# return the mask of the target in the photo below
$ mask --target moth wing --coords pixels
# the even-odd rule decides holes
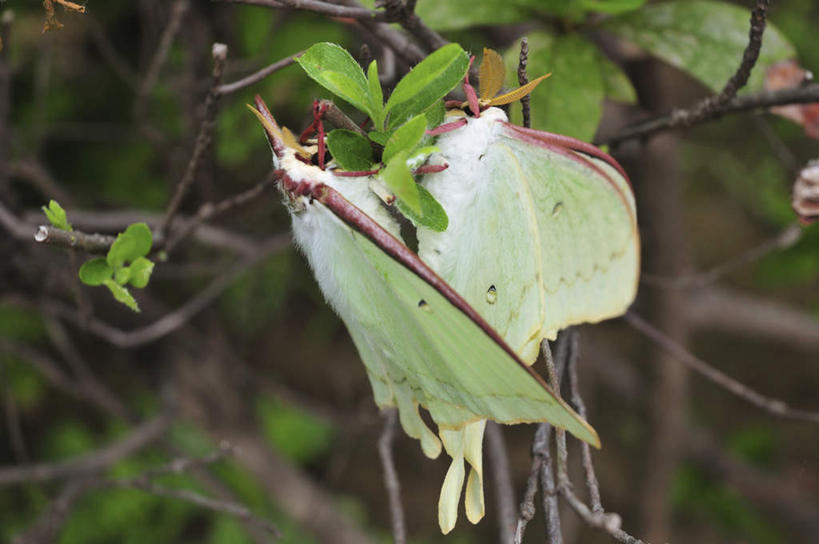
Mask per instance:
[[[594,445],[600,445],[595,431],[550,390],[478,316],[463,300],[430,281],[435,274],[407,249],[401,256],[394,256],[372,240],[371,232],[386,233],[374,222],[367,225],[367,235],[341,218],[348,210],[339,209],[339,199],[335,199],[331,208],[316,200],[314,211],[322,225],[322,233],[312,250],[327,252],[334,281],[346,289],[346,307],[336,304],[339,313],[350,331],[367,367],[381,404],[390,404],[386,391],[393,391],[395,403],[410,390],[414,401],[427,408],[434,421],[442,428],[457,429],[480,419],[491,419],[504,423],[547,421]],[[342,262],[355,262],[355,267],[342,266]],[[341,207],[355,207],[348,202],[342,202]]]
[[[584,143],[566,138],[552,139],[550,134],[523,130],[504,123],[504,129],[490,159],[497,169],[514,169],[526,182],[536,211],[542,263],[542,281],[545,297],[545,318],[543,324],[543,336],[553,338],[560,329],[572,324],[587,322],[593,323],[623,314],[635,297],[639,278],[640,250],[635,204],[631,188],[621,169],[612,159]],[[570,146],[596,152],[598,156],[589,155],[582,151],[574,151]]]

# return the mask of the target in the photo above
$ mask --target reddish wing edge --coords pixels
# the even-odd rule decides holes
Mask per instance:
[[[528,365],[522,361],[514,351],[492,327],[446,282],[402,242],[396,238],[334,189],[323,184],[318,184],[311,194],[343,221],[371,241],[391,257],[431,286],[471,320],[498,345],[563,407],[576,415],[575,411]],[[578,414],[578,420],[583,421],[596,439],[595,447],[600,448],[599,436]]]
[[[610,175],[585,157],[581,153],[589,155],[604,161],[621,173],[631,189],[631,183],[626,173],[615,159],[590,144],[566,136],[543,132],[516,126],[508,123],[503,123],[516,137],[530,144],[539,146],[564,156],[593,170],[605,179],[615,190],[632,218],[633,228],[636,234],[636,218],[623,191],[615,182]]]
[[[504,122],[505,126],[512,131],[527,137],[527,141],[534,143],[542,143],[553,146],[563,147],[595,157],[605,162],[614,168],[621,174],[631,187],[631,181],[622,166],[612,157],[595,146],[577,139],[568,136],[546,132],[514,125],[508,122]]]
[[[492,327],[446,282],[403,243],[384,229],[374,220],[349,201],[336,190],[322,183],[316,183],[307,194],[320,202],[349,226],[367,238],[392,258],[431,286],[471,320],[498,345],[548,393],[559,404],[576,415],[587,427],[596,440],[593,445],[599,449],[600,443],[597,432],[567,404],[531,367],[522,361],[514,351]],[[257,95],[254,101],[261,114],[275,126],[278,126],[261,98]],[[265,129],[268,139],[277,155],[281,156],[285,145]],[[297,185],[284,170],[277,170],[276,174],[285,187]]]

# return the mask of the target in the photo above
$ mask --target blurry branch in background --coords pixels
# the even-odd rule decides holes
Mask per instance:
[[[355,0],[342,0],[334,3],[317,0],[217,0],[226,3],[237,3],[255,5],[273,8],[290,8],[308,11],[332,17],[355,19],[370,30],[374,30],[373,24],[384,23],[397,23],[423,45],[427,51],[432,51],[449,43],[437,33],[429,28],[414,12],[414,2],[406,6],[402,0],[379,0],[375,2],[376,7],[383,7],[384,10],[371,10],[363,7]],[[380,34],[383,39],[387,35],[380,28],[375,34]],[[390,37],[384,40],[392,46],[396,45]],[[399,55],[404,56],[407,52],[396,50]],[[411,55],[416,56],[414,50]],[[413,63],[422,59],[418,58]]]
[[[154,495],[181,500],[212,511],[229,515],[262,529],[274,539],[281,535],[277,527],[271,522],[256,516],[246,507],[232,501],[215,499],[188,489],[171,488],[154,482],[156,478],[169,475],[181,474],[210,465],[234,454],[233,447],[223,442],[218,450],[202,458],[178,458],[165,465],[148,470],[136,477],[119,479],[105,479],[88,475],[77,475],[74,480],[68,483],[60,495],[34,525],[13,540],[13,544],[37,544],[54,541],[75,503],[87,493],[109,488],[127,488],[138,489]]]
[[[565,431],[555,429],[557,457],[557,492],[586,524],[607,534],[616,541],[627,544],[649,544],[621,530],[621,518],[619,514],[603,511],[599,498],[599,491],[596,498],[592,498],[592,510],[574,494],[573,488],[568,476],[567,461],[566,436]],[[542,345],[548,372],[552,380],[553,391],[560,396],[560,376],[571,363],[571,359],[579,356],[578,349],[577,331],[573,329],[563,332],[563,338],[559,338],[557,362],[553,360],[547,341],[543,341]],[[592,486],[597,484],[590,456],[587,468],[587,485]]]
[[[265,179],[249,189],[216,203],[207,203],[201,206],[199,210],[192,220],[187,222],[183,227],[178,229],[172,234],[164,245],[165,252],[170,253],[178,243],[194,232],[205,222],[232,211],[247,204],[261,195],[276,182],[276,177],[271,171]]]
[[[290,235],[280,235],[272,237],[258,247],[258,252],[247,257],[226,272],[214,279],[208,286],[177,309],[167,314],[150,324],[130,331],[124,331],[93,317],[84,322],[80,319],[77,311],[59,302],[47,302],[46,306],[50,312],[71,323],[100,337],[113,345],[122,348],[134,348],[157,340],[175,331],[187,323],[190,319],[216,299],[234,280],[237,276],[263,259],[289,247]]]
[[[165,218],[158,229],[158,236],[164,240],[170,230],[174,217],[189,189],[194,182],[198,167],[205,153],[209,149],[216,122],[217,107],[220,96],[218,89],[220,85],[226,62],[228,50],[226,44],[214,43],[212,47],[213,66],[212,75],[212,82],[205,101],[204,113],[195,142],[193,151],[183,176],[177,185],[176,190],[167,209]]]
[[[448,43],[436,33],[427,28],[414,13],[412,9],[404,8],[390,12],[379,10],[371,10],[363,7],[355,0],[343,0],[333,3],[316,0],[217,0],[224,3],[245,4],[273,8],[287,8],[300,9],[334,17],[342,17],[355,20],[366,32],[370,33],[389,47],[408,64],[413,65],[422,60],[427,55],[407,35],[391,27],[388,23],[392,22],[397,23],[406,29],[417,38],[420,37],[428,41],[424,44],[429,51]],[[390,16],[398,18],[390,21]]]
[[[0,467],[0,486],[21,483],[43,482],[48,480],[74,478],[83,476],[106,469],[120,460],[146,447],[160,439],[168,429],[173,421],[173,407],[166,407],[160,415],[153,419],[134,427],[131,433],[119,441],[84,455],[67,460],[53,463],[40,463],[7,467]]]
[[[499,544],[513,544],[516,524],[515,499],[508,455],[502,428],[498,423],[490,420],[486,425],[486,446],[489,457],[489,464],[492,474],[498,512]]]
[[[802,227],[796,224],[792,224],[784,229],[776,236],[760,244],[705,271],[692,274],[670,277],[647,273],[642,273],[640,280],[642,284],[656,287],[680,289],[691,289],[700,288],[716,282],[730,272],[753,263],[759,260],[774,251],[789,249],[798,243],[802,235]]]
[[[689,426],[684,443],[687,456],[695,461],[746,498],[761,506],[781,521],[796,529],[798,534],[804,536],[806,541],[819,541],[819,519],[815,514],[817,510],[816,497],[801,478],[799,472],[788,474],[766,472],[748,464],[728,451],[706,430],[701,427]],[[613,355],[611,347],[596,341],[590,342],[588,333],[584,345],[587,355],[584,359],[587,368],[597,375],[596,383],[605,388],[628,404],[634,406],[641,404],[647,384],[643,371],[637,371],[629,361]]]
[[[294,63],[296,58],[304,53],[304,51],[300,51],[291,55],[269,65],[241,79],[234,82],[220,85],[214,90],[221,96],[231,94],[259,82],[273,73]]]
[[[9,120],[11,96],[11,68],[8,61],[9,57],[9,41],[12,23],[15,17],[11,10],[3,10],[0,16],[0,192],[6,193],[8,181],[8,165],[7,167],[9,145],[11,140],[9,126]]]
[[[554,479],[550,440],[553,427],[547,423],[541,423],[535,433],[532,449],[533,460],[522,503],[514,536],[514,544],[522,544],[527,522],[535,516],[534,497],[537,491],[537,483],[540,478],[547,529],[547,543],[552,544],[562,544],[557,497],[561,496],[588,526],[606,533],[616,541],[628,544],[649,544],[630,535],[621,529],[621,519],[618,514],[604,511],[600,501],[600,495],[590,455],[584,457],[584,467],[592,505],[591,509],[574,494],[568,475],[565,431],[555,428],[557,483]],[[569,368],[573,401],[579,409],[583,406],[576,375],[569,367],[576,364],[579,353],[578,333],[574,328],[561,332],[557,340],[557,355],[553,358],[548,342],[544,340],[541,345],[550,383],[556,395],[560,395],[560,376]]]
[[[682,346],[633,312],[627,312],[623,318],[626,322],[686,366],[750,403],[773,415],[784,418],[819,423],[819,412],[790,408],[784,401],[764,396],[727,375],[692,354]]]
[[[402,506],[399,481],[393,458],[393,445],[397,424],[397,408],[389,408],[383,411],[384,426],[378,442],[378,450],[384,474],[384,484],[387,492],[391,517],[393,538],[394,544],[407,544],[407,535],[404,511]]]
[[[819,318],[780,301],[744,293],[736,290],[717,287],[710,288],[692,292],[683,308],[687,319],[692,325],[704,331],[713,332],[721,331],[744,336],[757,340],[765,339],[780,343],[807,352],[819,351]]]
[[[183,18],[189,7],[188,0],[175,0],[171,8],[169,20],[162,34],[158,45],[140,85],[139,85],[133,108],[135,118],[139,118],[144,115],[148,98],[156,85],[161,68],[165,64],[173,42],[182,24]]]

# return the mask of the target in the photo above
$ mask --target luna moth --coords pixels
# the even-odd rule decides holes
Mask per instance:
[[[420,441],[423,452],[432,459],[440,454],[442,444],[452,461],[443,485],[439,505],[439,524],[445,534],[454,527],[465,474],[464,460],[472,467],[466,485],[466,515],[474,524],[483,516],[482,437],[486,418],[507,424],[547,421],[598,447],[599,439],[595,431],[567,405],[474,308],[401,240],[398,222],[390,215],[364,178],[342,177],[305,161],[302,152],[278,126],[258,97],[256,113],[264,125],[271,146],[278,184],[292,217],[293,239],[305,255],[326,298],[344,322],[362,358],[379,407],[396,406],[404,432]],[[418,406],[425,407],[438,428],[438,437],[421,419]]]

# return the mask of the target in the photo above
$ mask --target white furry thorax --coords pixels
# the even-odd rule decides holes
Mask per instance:
[[[460,226],[458,218],[464,217],[472,203],[478,186],[483,180],[482,172],[476,170],[475,165],[480,163],[480,159],[497,139],[503,127],[501,123],[508,120],[506,114],[499,108],[492,107],[482,112],[480,117],[466,117],[467,124],[450,132],[442,134],[434,144],[441,150],[431,157],[431,162],[436,164],[445,163],[450,166],[441,172],[424,176],[422,183],[444,207],[449,219],[449,226],[444,233],[434,233],[421,227],[418,232],[420,257],[435,270],[446,275],[446,271],[438,269],[440,251],[439,247],[445,247],[449,237],[456,237]]]

